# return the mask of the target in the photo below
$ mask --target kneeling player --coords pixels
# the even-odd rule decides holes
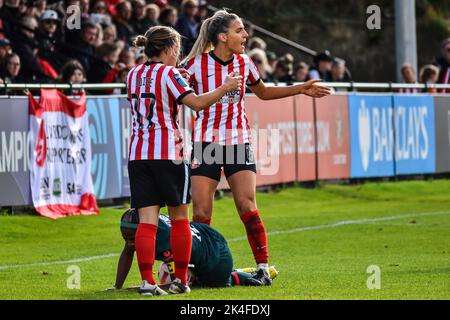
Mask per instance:
[[[262,282],[255,277],[257,270],[252,268],[233,270],[233,259],[227,243],[225,239],[219,232],[208,225],[201,223],[190,222],[190,226],[192,237],[192,247],[190,265],[190,272],[192,285],[196,285],[210,287],[218,287],[239,285],[252,286],[261,286]],[[116,281],[114,288],[121,289],[131,267],[135,251],[134,240],[136,229],[139,222],[139,217],[137,213],[134,209],[129,209],[123,215],[121,221],[121,229],[122,235],[125,241],[125,246],[120,257],[117,270]],[[160,214],[156,238],[155,259],[163,261],[159,273],[161,284],[169,284],[173,280],[174,272],[174,267],[170,245],[170,232],[171,226],[169,218],[162,214]],[[276,277],[278,272],[274,267],[270,267],[270,274],[272,279]]]

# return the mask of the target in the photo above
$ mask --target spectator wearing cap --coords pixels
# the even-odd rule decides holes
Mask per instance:
[[[160,14],[160,8],[155,4],[149,4],[144,7],[145,15],[142,22],[142,28],[146,31],[151,27],[159,25],[159,21],[158,21]]]
[[[133,0],[131,4],[132,4],[131,26],[132,26],[135,33],[138,34],[143,34],[149,29],[146,29],[146,25],[144,24],[145,12],[145,6],[146,4],[144,0]]]
[[[430,84],[434,84],[438,83],[439,77],[439,68],[436,66],[431,64],[427,64],[421,68],[419,74],[420,82],[428,85]],[[437,93],[437,89],[435,88],[427,88],[422,91],[424,92],[433,93]]]
[[[117,14],[114,16],[113,21],[116,26],[118,39],[126,43],[131,44],[131,38],[136,34],[130,22],[132,12],[132,8],[130,2],[126,1],[121,1],[116,6],[116,10]]]
[[[166,6],[165,8],[161,10],[159,20],[161,24],[161,25],[170,27],[175,28],[175,27],[177,20],[178,12],[176,8],[172,6]]]
[[[450,82],[450,38],[446,38],[448,39],[443,40],[440,47],[440,53],[435,59],[433,63],[435,66],[439,67],[440,71],[438,81],[438,83],[445,84],[449,84]],[[450,92],[449,88],[446,90],[444,89],[441,91],[446,92]]]
[[[268,61],[269,64],[273,71],[275,69],[278,58],[275,52],[266,50],[266,54]]]
[[[53,10],[46,10],[41,14],[38,28],[36,31],[36,39],[38,43],[39,53],[39,57],[44,59],[50,63],[55,69],[60,69],[67,59],[64,55],[60,53],[58,48],[57,43],[61,41],[61,36],[59,35],[60,25],[61,20],[58,16],[57,12]]]
[[[190,52],[196,39],[198,38],[199,25],[195,17],[197,13],[198,9],[198,4],[197,0],[183,0],[181,6],[181,12],[176,23],[175,29],[179,32],[182,37],[182,52],[186,55]]]
[[[331,81],[331,74],[332,64],[334,60],[334,59],[329,52],[330,51],[325,51],[318,54],[314,57],[314,60],[315,66],[310,69],[309,74],[309,78],[312,79],[321,79],[327,82]]]

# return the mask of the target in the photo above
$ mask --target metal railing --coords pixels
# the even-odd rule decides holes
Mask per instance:
[[[450,89],[450,84],[424,84],[416,83],[412,84],[402,83],[381,83],[359,82],[322,82],[321,85],[333,88],[358,89],[384,89],[391,91],[398,89]],[[112,83],[106,84],[102,83],[92,84],[85,83],[81,84],[10,84],[6,83],[0,85],[0,89],[7,90],[44,89],[54,89],[67,90],[71,89],[76,90],[84,89],[89,90],[101,90],[124,89],[126,88],[126,84],[122,83]],[[269,86],[286,86],[286,83],[264,83]],[[297,82],[296,84],[301,84],[301,82]]]

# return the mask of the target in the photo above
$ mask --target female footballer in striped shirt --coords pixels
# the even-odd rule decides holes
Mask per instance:
[[[133,122],[130,144],[128,168],[131,192],[131,207],[138,209],[140,220],[135,239],[138,263],[143,283],[139,292],[144,295],[159,295],[167,293],[156,285],[153,275],[153,266],[155,254],[155,241],[160,207],[167,205],[172,227],[170,239],[176,271],[176,279],[169,288],[170,293],[188,293],[190,289],[187,284],[187,270],[191,252],[192,241],[188,218],[188,204],[190,200],[188,168],[184,158],[183,139],[178,126],[178,104],[182,103],[197,111],[216,102],[226,93],[238,89],[241,85],[241,77],[228,75],[223,83],[214,90],[197,96],[183,79],[179,71],[175,68],[180,50],[180,35],[172,28],[159,26],[148,29],[144,36],[138,36],[135,41],[135,46],[144,47],[144,51],[149,60],[131,69],[127,77],[127,88]]]
[[[266,87],[261,79],[253,62],[244,52],[248,35],[241,20],[237,15],[221,10],[203,22],[198,38],[184,62],[189,75],[189,81],[199,95],[219,87],[224,82],[226,75],[233,72],[238,73],[243,77],[242,87],[230,93],[209,107],[198,112],[193,129],[193,147],[191,169],[191,193],[194,212],[193,221],[210,224],[212,214],[214,194],[220,180],[222,166],[232,192],[237,210],[246,229],[247,235],[258,269],[257,277],[266,285],[270,285],[267,239],[264,225],[260,218],[255,199],[256,187],[256,166],[253,158],[250,129],[244,106],[245,84],[257,96],[264,100],[276,99],[301,94],[319,98],[330,94],[330,88],[314,85],[318,80],[311,80],[304,84],[282,87]]]

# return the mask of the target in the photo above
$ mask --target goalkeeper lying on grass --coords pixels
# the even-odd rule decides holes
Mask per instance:
[[[191,222],[190,225],[192,236],[192,248],[189,272],[190,276],[189,285],[211,287],[220,287],[240,285],[251,286],[260,286],[263,284],[259,280],[255,278],[256,272],[256,268],[250,268],[233,270],[233,259],[227,243],[225,239],[219,232],[208,225],[200,223]],[[125,241],[125,246],[120,256],[118,264],[115,286],[111,289],[121,289],[131,267],[133,261],[135,249],[134,240],[136,229],[139,222],[139,217],[137,213],[134,209],[129,209],[123,215],[121,221],[121,229],[122,235]],[[174,264],[172,258],[170,246],[170,230],[171,226],[169,218],[166,215],[160,214],[156,240],[155,260],[163,261],[158,273],[161,285],[166,285],[170,284],[174,276]],[[272,279],[276,277],[278,272],[274,267],[270,267],[270,275]]]

